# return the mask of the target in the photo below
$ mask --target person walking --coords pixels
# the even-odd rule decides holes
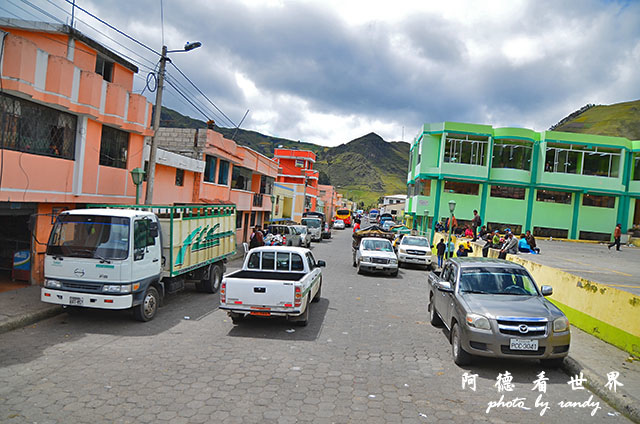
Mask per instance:
[[[482,226],[482,220],[480,216],[479,217],[478,212],[477,210],[473,210],[473,215],[474,215],[471,222],[472,226],[473,236],[473,240],[471,241],[476,241],[477,239],[477,232],[478,228]]]
[[[443,264],[443,262],[446,246],[443,238],[442,237],[440,241],[436,246],[438,265],[439,268],[442,268]]]
[[[250,237],[250,238],[249,248],[251,249],[256,247],[260,247],[265,245],[264,238],[264,236],[261,230],[261,226],[260,225],[256,225],[253,232]]]
[[[608,249],[612,249],[610,248],[615,245],[617,251],[620,251],[621,237],[621,225],[622,224],[618,223],[615,228],[614,231],[614,241],[608,245]]]

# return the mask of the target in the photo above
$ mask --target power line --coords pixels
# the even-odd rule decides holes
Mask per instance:
[[[30,1],[26,0],[20,0],[24,3],[30,6],[36,10],[37,10],[43,14],[56,21],[62,24],[64,24],[64,22],[58,18],[51,14],[45,11],[39,7],[31,3]]]
[[[170,76],[174,84],[178,85],[181,90],[192,98],[194,102],[197,102],[200,107],[204,109],[218,121],[222,121],[222,118],[212,109],[201,101],[198,96],[194,96],[192,92],[190,91],[169,73],[165,73],[165,78]]]
[[[186,96],[176,87],[174,85],[170,80],[167,80],[167,83],[179,94],[189,103],[200,113],[201,113],[204,118],[208,121],[210,119],[207,115]],[[156,111],[157,114],[160,111]]]
[[[28,14],[39,21],[41,18],[28,10],[14,3],[10,0],[7,0],[8,2],[18,9]],[[4,10],[18,19],[21,19],[21,17],[10,11],[3,8],[3,10]]]
[[[68,3],[74,5],[74,7],[82,11],[110,28],[115,31],[148,50],[161,57],[161,54],[150,47],[141,42],[103,20],[85,9],[77,5],[70,0],[64,0]],[[21,1],[27,1],[23,0]]]

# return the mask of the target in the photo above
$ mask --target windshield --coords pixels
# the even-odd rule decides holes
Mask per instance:
[[[307,233],[307,227],[305,226],[297,226],[293,227],[298,231],[299,234],[303,234],[303,235]]]
[[[301,221],[303,225],[305,225],[310,228],[321,228],[321,220],[319,219],[302,219]]]
[[[538,294],[535,284],[526,271],[520,269],[500,268],[491,268],[475,267],[473,268],[463,268],[461,277],[459,290],[464,293],[497,294],[533,296]]]
[[[365,240],[363,243],[363,250],[376,251],[390,252],[393,250],[391,244],[388,240],[383,239],[379,240]]]
[[[128,258],[129,244],[129,218],[87,215],[74,215],[66,214],[59,217],[51,233],[46,254],[70,257],[77,257],[121,260]]]
[[[406,235],[403,239],[402,244],[404,245],[417,246],[428,247],[429,245],[428,240],[425,238],[413,237],[408,237]]]
[[[336,213],[336,215],[344,216],[345,215],[350,215],[350,210],[338,210]]]

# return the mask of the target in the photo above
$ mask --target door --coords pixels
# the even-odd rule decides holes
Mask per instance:
[[[440,310],[441,315],[445,323],[448,325],[451,323],[454,307],[454,300],[456,287],[457,273],[457,266],[450,264],[449,268],[449,272],[447,275],[447,280],[450,284],[453,292],[443,292],[443,297],[444,305],[442,310]]]
[[[312,288],[310,291],[309,296],[310,300],[314,296],[318,289],[321,282],[321,268],[316,266],[316,262],[311,252],[307,252],[306,256],[308,264],[310,271],[310,277],[308,276],[307,280],[312,284]]]
[[[244,217],[243,234],[243,239],[242,237],[243,242],[247,242],[248,240],[249,220],[249,215],[248,213],[244,213]]]
[[[160,245],[158,235],[152,235],[151,227],[151,223],[157,221],[146,217],[133,219],[133,249],[132,253],[133,265],[131,269],[132,278],[131,282],[149,282],[147,280],[156,277],[160,274],[162,265],[160,259]]]

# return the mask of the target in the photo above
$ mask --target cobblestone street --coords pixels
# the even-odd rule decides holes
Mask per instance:
[[[127,312],[80,311],[73,314],[64,314],[32,326],[0,335],[0,423],[97,423],[106,422],[143,423],[161,422],[182,423],[290,423],[297,422],[332,423],[551,422],[575,423],[628,422],[625,418],[587,390],[573,390],[562,370],[546,369],[547,394],[534,390],[534,381],[543,369],[537,361],[476,360],[473,365],[462,370],[453,363],[446,331],[428,324],[425,270],[402,268],[397,278],[357,274],[351,263],[351,230],[335,231],[332,239],[313,244],[314,256],[328,262],[323,271],[322,300],[312,304],[308,327],[298,327],[279,319],[254,319],[235,327],[223,311],[217,309],[218,296],[196,292],[192,288],[168,299],[153,322],[141,323],[133,321]],[[499,392],[495,385],[499,373],[510,372],[515,390]],[[476,391],[461,386],[463,373],[478,374]],[[542,407],[535,404],[538,397],[550,407],[541,417]],[[488,410],[490,401],[497,402],[504,395],[503,403]],[[240,262],[233,262],[229,268],[238,268]],[[562,406],[560,402],[579,402]]]

